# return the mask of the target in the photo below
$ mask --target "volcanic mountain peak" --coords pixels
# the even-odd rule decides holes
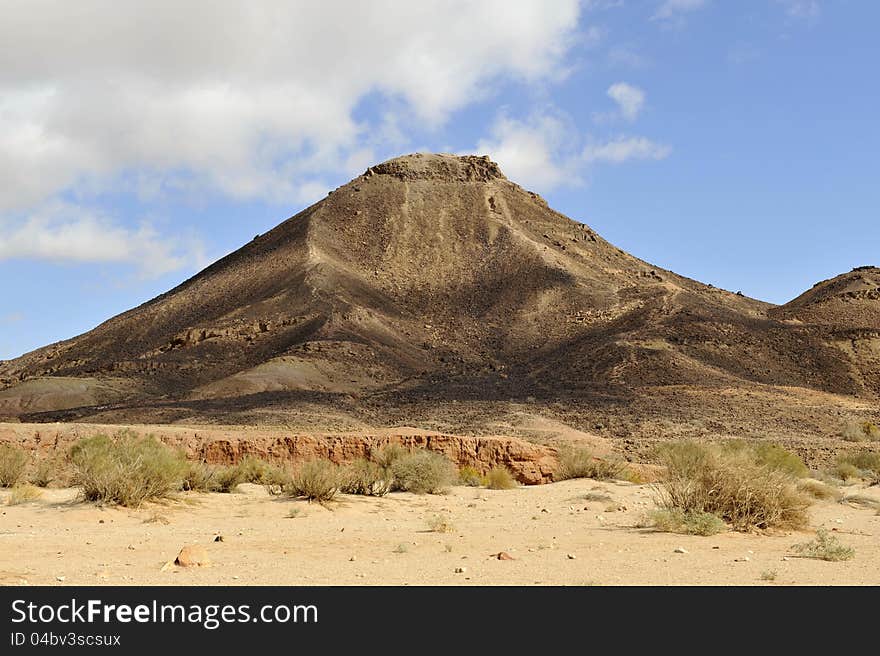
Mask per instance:
[[[880,326],[880,272],[864,268],[823,284],[782,308],[701,284],[643,262],[608,243],[587,226],[550,209],[541,197],[508,180],[488,157],[417,153],[384,161],[170,291],[79,336],[0,364],[0,415],[43,420],[92,417],[112,420],[276,422],[309,411],[317,423],[344,404],[351,417],[372,413],[370,420],[386,425],[399,407],[425,408],[427,424],[445,403],[544,399],[589,407],[616,399],[628,403],[658,388],[784,385],[866,397],[880,393],[880,343],[864,330],[842,342],[836,336],[838,328]],[[804,311],[820,305],[831,309],[818,314]],[[843,302],[822,304],[823,294]]]

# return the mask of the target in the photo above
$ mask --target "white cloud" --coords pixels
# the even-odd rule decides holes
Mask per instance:
[[[671,152],[670,146],[654,142],[644,137],[622,136],[606,142],[597,144],[590,144],[583,149],[583,160],[590,163],[603,162],[619,164],[629,160],[658,160],[665,159]]]
[[[392,0],[259,3],[237,0],[195,0],[188,2],[119,3],[112,0],[35,0],[5,10],[0,26],[0,185],[0,212],[30,208],[73,186],[99,189],[133,170],[162,180],[165,187],[181,186],[216,191],[234,198],[268,198],[281,201],[297,198],[312,174],[339,170],[361,145],[369,126],[355,120],[354,111],[365,97],[376,93],[395,100],[399,108],[431,126],[442,124],[452,112],[478,99],[498,77],[535,81],[556,78],[576,30],[580,7],[577,0],[507,2],[503,0],[434,0],[408,4]]]
[[[619,82],[612,85],[607,91],[607,95],[618,104],[621,113],[624,118],[629,121],[635,120],[643,108],[645,101],[645,94],[641,89],[623,82]]]
[[[122,263],[133,265],[143,277],[156,277],[168,272],[184,268],[200,268],[206,264],[201,244],[198,240],[162,237],[149,223],[144,223],[133,229],[125,228],[75,205],[54,202],[49,203],[35,211],[23,222],[11,228],[0,226],[3,237],[0,241],[0,261],[15,258],[32,258],[58,262],[89,262]]]
[[[551,112],[533,114],[527,121],[514,120],[502,114],[492,127],[492,138],[480,140],[475,152],[488,155],[498,163],[507,177],[516,182],[532,188],[547,190],[567,184],[577,184],[577,169],[576,154],[570,151],[571,138],[576,135],[563,118]]]
[[[665,0],[660,5],[652,16],[652,20],[665,21],[678,18],[682,14],[689,13],[702,8],[705,4],[705,0]]]

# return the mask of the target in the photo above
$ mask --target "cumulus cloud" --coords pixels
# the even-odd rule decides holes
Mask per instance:
[[[658,7],[652,17],[652,20],[661,21],[666,21],[678,18],[683,14],[692,12],[701,8],[706,4],[705,0],[664,0]]]
[[[574,153],[566,152],[576,134],[568,125],[563,117],[551,112],[534,114],[525,121],[513,119],[501,114],[492,127],[492,138],[480,140],[475,152],[487,154],[500,165],[506,176],[512,180],[530,187],[546,190],[577,182],[577,163]]]
[[[643,108],[645,101],[645,93],[639,88],[623,82],[619,82],[612,85],[607,91],[607,95],[618,104],[621,113],[624,118],[629,121],[635,120]]]
[[[654,142],[644,137],[622,136],[603,143],[591,144],[584,148],[582,156],[586,162],[605,162],[615,164],[619,164],[629,160],[658,160],[665,159],[671,152],[671,147]]]
[[[37,209],[24,222],[12,227],[0,225],[0,261],[17,258],[33,258],[57,262],[89,262],[122,263],[133,265],[144,278],[156,277],[174,270],[204,266],[205,258],[201,244],[198,240],[177,238],[173,241],[162,237],[148,222],[131,229],[117,225],[105,218],[73,205],[53,201]]]

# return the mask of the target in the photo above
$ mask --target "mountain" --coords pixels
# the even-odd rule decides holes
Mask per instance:
[[[796,425],[806,433],[830,430],[825,407],[838,414],[871,412],[880,394],[880,270],[867,267],[825,282],[784,306],[775,306],[693,281],[635,258],[602,239],[593,230],[552,210],[541,197],[509,181],[488,157],[415,154],[381,163],[170,291],[79,336],[0,364],[0,416],[32,421],[70,420],[280,424],[334,428],[405,424],[480,432],[528,428],[538,416],[620,436],[661,430],[663,426],[737,434]]]

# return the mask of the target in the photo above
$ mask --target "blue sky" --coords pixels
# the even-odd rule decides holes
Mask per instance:
[[[550,204],[638,257],[696,279],[775,303],[785,303],[818,281],[865,264],[880,264],[880,129],[878,3],[849,0],[573,0],[472,3],[455,0],[297,3],[219,2],[156,2],[133,8],[102,1],[37,0],[4,6],[0,33],[0,194],[0,360],[82,332],[162,292],[311,203],[376,161],[418,150],[490,153],[510,178],[544,195]]]

